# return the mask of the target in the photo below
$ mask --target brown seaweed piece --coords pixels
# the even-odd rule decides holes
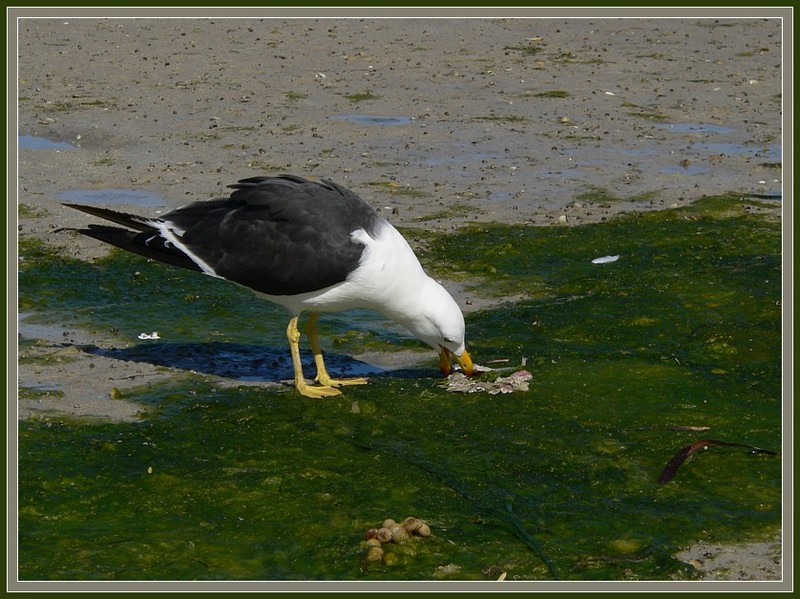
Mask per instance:
[[[659,482],[663,484],[667,482],[673,478],[679,468],[690,455],[699,449],[712,445],[716,445],[742,447],[750,449],[752,453],[764,453],[772,455],[778,455],[775,451],[759,448],[748,444],[722,441],[713,439],[705,439],[693,443],[682,448],[668,463],[662,472],[659,478]]]

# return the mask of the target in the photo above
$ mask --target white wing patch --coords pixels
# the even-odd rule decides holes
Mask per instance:
[[[203,273],[216,278],[223,278],[218,275],[211,266],[189,250],[183,243],[181,238],[185,231],[178,229],[174,229],[170,227],[170,223],[165,221],[159,221],[154,224],[158,227],[160,234],[166,241],[166,245],[172,245],[183,253],[193,261]]]

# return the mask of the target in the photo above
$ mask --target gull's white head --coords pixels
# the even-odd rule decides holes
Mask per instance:
[[[437,351],[440,357],[440,368],[445,375],[449,374],[452,360],[457,361],[464,372],[469,376],[473,374],[473,364],[465,346],[465,323],[463,315],[458,305],[449,293],[438,283],[429,277],[423,288],[419,290],[419,296],[422,301],[423,308],[414,318],[404,324],[413,335]]]

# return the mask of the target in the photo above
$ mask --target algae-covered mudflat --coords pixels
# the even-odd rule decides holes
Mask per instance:
[[[661,471],[679,448],[705,438],[779,451],[781,446],[781,263],[779,222],[749,213],[747,200],[728,196],[702,200],[686,208],[622,217],[603,223],[570,228],[482,225],[445,236],[425,236],[426,259],[432,266],[448,255],[451,277],[466,277],[485,294],[520,295],[525,298],[471,313],[466,320],[476,361],[526,367],[533,375],[529,391],[503,395],[446,392],[430,364],[376,375],[366,387],[348,389],[340,399],[320,401],[298,397],[290,387],[218,384],[219,373],[231,380],[276,367],[267,360],[242,366],[246,350],[204,349],[219,371],[214,375],[181,368],[187,354],[148,340],[118,356],[170,367],[171,376],[125,390],[123,398],[145,406],[141,421],[133,423],[84,422],[47,414],[20,423],[20,570],[22,579],[442,579],[493,580],[503,573],[511,580],[593,579],[614,580],[693,579],[695,570],[672,555],[697,540],[733,541],[764,538],[781,524],[781,457],[736,446],[713,446],[690,457],[667,483],[658,482]],[[92,264],[31,250],[20,271],[21,306],[40,314],[39,320],[132,332],[150,310],[158,314],[162,337],[221,348],[236,341],[280,355],[283,321],[277,312],[257,326],[257,310],[271,311],[246,291],[118,253]],[[434,533],[391,548],[398,556],[390,564],[366,562],[363,534],[390,516],[424,518]],[[347,333],[348,314],[326,321],[335,354],[357,352],[362,346],[412,346],[399,330]],[[612,252],[619,259],[595,264],[592,259]],[[459,258],[456,247],[470,247],[470,255]]]

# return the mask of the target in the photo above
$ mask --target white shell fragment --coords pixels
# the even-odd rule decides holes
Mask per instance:
[[[157,331],[153,331],[153,332],[149,334],[144,332],[139,334],[138,338],[142,340],[155,339],[160,339],[160,337]]]
[[[596,258],[591,261],[594,264],[602,264],[609,263],[617,261],[620,257],[620,255],[609,255]]]

